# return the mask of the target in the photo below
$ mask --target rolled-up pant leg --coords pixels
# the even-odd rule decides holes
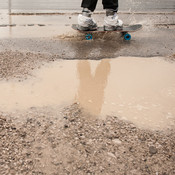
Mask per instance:
[[[97,3],[98,0],[83,0],[81,6],[81,7],[86,8],[87,8],[93,12],[95,10]],[[105,0],[107,1],[109,0]]]
[[[102,0],[103,5],[104,9],[112,9],[116,11],[118,11],[118,0]]]

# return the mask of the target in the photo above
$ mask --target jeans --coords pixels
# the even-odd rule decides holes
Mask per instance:
[[[112,9],[116,11],[117,11],[118,7],[118,0],[102,0],[102,2],[104,9]],[[87,8],[93,12],[95,10],[97,3],[98,0],[83,0],[81,6],[81,7],[86,8]]]

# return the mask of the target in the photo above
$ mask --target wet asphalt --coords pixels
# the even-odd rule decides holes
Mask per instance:
[[[132,33],[132,37],[131,41],[124,41],[119,33],[105,34],[98,34],[93,36],[95,40],[89,41],[85,41],[85,36],[71,29],[71,25],[77,22],[77,14],[71,12],[70,10],[80,11],[80,6],[81,2],[78,0],[68,1],[70,0],[36,0],[38,1],[30,0],[26,0],[25,3],[20,0],[5,0],[0,2],[0,51],[8,49],[15,50],[19,50],[35,52],[45,52],[58,55],[58,59],[90,59],[113,58],[119,56],[141,56],[145,57],[160,56],[172,56],[175,52],[175,4],[174,0],[166,0],[168,1],[160,0],[154,1],[150,0],[146,1],[142,0],[138,1],[128,0],[119,0],[119,17],[123,20],[126,25],[131,24],[142,24],[143,26],[142,30]],[[58,15],[41,14],[37,16],[31,13],[30,15],[22,15],[16,14],[24,11],[29,12],[38,12],[47,12],[47,10],[51,10],[53,12],[58,12],[61,10],[69,10],[66,13]],[[104,14],[95,14],[94,17],[99,26],[103,24]],[[102,10],[102,5],[100,1],[98,3],[97,10]],[[9,6],[13,15],[8,15],[8,10]]]
[[[143,25],[143,28],[137,32],[131,33],[132,37],[131,41],[125,41],[120,33],[100,34],[95,34],[92,41],[85,41],[85,35],[75,31],[71,28],[72,24],[77,22],[77,14],[51,15],[13,15],[9,16],[5,14],[1,14],[0,33],[0,51],[3,51],[7,49],[36,52],[44,52],[57,55],[57,59],[91,59],[114,58],[120,56],[140,56],[144,57],[165,56],[170,56],[175,54],[175,13],[142,13],[144,14],[136,13],[134,14],[120,13],[119,16],[126,24],[134,24],[139,23]],[[94,17],[100,26],[102,25],[104,14],[95,14]]]

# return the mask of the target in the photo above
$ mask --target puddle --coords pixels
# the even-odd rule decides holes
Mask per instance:
[[[66,105],[73,101],[75,94],[75,90],[77,87],[78,81],[75,77],[76,73],[76,62],[69,62],[67,61],[63,62],[59,62],[47,65],[41,69],[33,72],[35,77],[26,81],[22,82],[8,81],[9,82],[4,81],[0,82],[0,110],[8,112],[8,111],[21,110],[26,110],[32,107],[54,106]]]
[[[78,101],[82,107],[88,112],[95,116],[99,116],[104,119],[106,115],[114,115],[126,120],[130,121],[141,127],[156,129],[173,127],[175,122],[175,63],[171,63],[160,58],[127,58],[121,57],[114,59],[104,59],[99,61],[85,60],[61,61],[48,64],[40,69],[33,72],[35,77],[23,82],[5,81],[0,81],[0,111],[6,112],[10,112],[18,110],[27,110],[32,107],[39,107],[67,105]]]

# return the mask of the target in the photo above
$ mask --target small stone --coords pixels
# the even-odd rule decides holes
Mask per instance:
[[[104,169],[101,165],[99,168],[101,171],[104,170]]]
[[[150,146],[149,149],[149,153],[152,154],[152,155],[157,153],[157,148],[153,146]]]
[[[140,136],[139,139],[140,140],[144,142],[145,140],[146,142],[146,138],[144,136]]]
[[[108,156],[115,158],[117,157],[112,153],[108,152],[108,154],[107,152]]]
[[[70,127],[66,124],[65,123],[64,128],[68,128]]]
[[[120,130],[121,134],[125,134],[127,132],[123,129]]]
[[[116,144],[121,144],[122,142],[118,139],[113,139],[112,141]]]

